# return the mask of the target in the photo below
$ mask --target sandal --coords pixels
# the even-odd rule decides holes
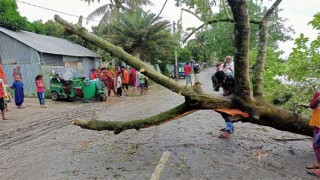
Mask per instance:
[[[312,163],[314,164],[307,165],[306,168],[309,169],[320,169],[320,164],[318,163]]]
[[[318,169],[310,169],[312,170],[308,170],[307,173],[315,176],[320,177],[320,170]]]
[[[231,136],[231,134],[227,132],[223,132],[225,133],[221,133],[218,137],[218,138],[225,139],[232,137]]]

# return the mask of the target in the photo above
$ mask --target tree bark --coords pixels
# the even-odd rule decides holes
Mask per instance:
[[[250,29],[249,16],[247,7],[246,0],[227,0],[230,6],[233,13],[233,17],[235,22],[235,29],[234,27],[235,35],[235,49],[234,60],[235,66],[234,70],[236,86],[235,84],[235,94],[236,96],[249,102],[253,101],[253,96],[249,84],[250,80],[249,75],[249,65],[248,61],[249,57],[249,51]]]
[[[263,96],[263,82],[264,78],[263,77],[265,70],[265,64],[267,51],[268,39],[268,34],[269,24],[270,22],[268,20],[271,15],[277,7],[281,2],[283,0],[277,0],[269,9],[262,19],[260,24],[259,25],[259,46],[258,53],[256,58],[256,62],[254,66],[253,79],[252,81],[253,85],[253,96]]]

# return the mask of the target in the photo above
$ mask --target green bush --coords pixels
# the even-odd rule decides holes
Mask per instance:
[[[45,92],[45,99],[51,99],[51,93],[49,89],[46,89]]]
[[[308,107],[309,101],[312,97],[313,93],[314,93],[313,88],[304,86],[283,85],[274,86],[273,90],[267,91],[266,90],[266,94],[267,100],[276,105],[289,110],[297,113],[306,115],[310,115],[311,111]]]

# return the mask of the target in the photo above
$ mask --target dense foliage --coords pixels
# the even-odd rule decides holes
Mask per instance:
[[[219,22],[210,25],[207,30],[202,32],[201,34],[206,41],[206,47],[207,51],[213,52],[219,59],[223,59],[226,55],[232,55],[234,51],[234,33],[233,29],[234,25],[230,22]],[[277,50],[278,48],[278,43],[281,41],[286,41],[292,39],[290,35],[292,31],[291,27],[287,27],[283,24],[286,20],[278,16],[278,12],[281,10],[276,10],[276,12],[271,16],[270,21],[269,34],[268,47]],[[256,20],[260,20],[265,13],[265,8],[259,2],[252,0],[248,0],[248,8],[251,19]],[[251,35],[250,40],[250,50],[256,48],[258,44],[258,40],[257,36],[259,31],[259,25],[257,24],[251,23],[250,26]],[[227,19],[227,14],[231,14],[231,11],[228,6],[224,11],[223,6],[221,11],[213,15],[212,19]],[[230,13],[226,13],[225,10],[229,12]]]
[[[169,29],[170,25],[169,21],[162,20],[154,14],[149,12],[145,12],[140,8],[134,11],[128,11],[119,15],[118,23],[111,24],[111,28],[106,28],[104,32],[102,32],[103,37],[109,39],[113,43],[123,48],[127,52],[136,56],[147,62],[154,64],[158,63],[159,56],[167,54],[171,54],[168,52],[173,52],[175,45],[173,36]],[[162,61],[164,59],[159,59]]]
[[[0,0],[0,26],[6,27],[7,28],[11,30],[17,31],[22,30],[28,30],[32,29],[30,25],[30,24],[25,17],[20,16],[20,13],[18,12],[18,8],[15,0]]]
[[[318,32],[318,36],[313,40],[312,40],[301,33],[299,38],[295,39],[295,47],[293,47],[292,52],[289,57],[289,60],[287,64],[285,73],[288,75],[288,79],[295,83],[284,88],[277,92],[288,93],[292,93],[293,95],[291,99],[287,101],[282,105],[286,107],[300,113],[309,113],[310,111],[307,107],[307,109],[300,105],[308,105],[308,102],[311,98],[314,91],[319,90],[319,84],[320,76],[319,72],[320,56],[320,36]],[[314,14],[314,18],[309,24],[313,26],[313,29],[320,30],[320,13]]]

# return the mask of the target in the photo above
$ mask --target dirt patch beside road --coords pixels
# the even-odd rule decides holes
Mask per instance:
[[[236,123],[236,132],[231,139],[224,140],[217,138],[218,130],[224,126],[223,118],[213,111],[199,111],[175,121],[170,122],[157,127],[152,127],[138,131],[128,130],[116,135],[111,132],[105,131],[98,132],[83,129],[69,124],[73,118],[91,118],[93,110],[98,119],[109,120],[129,120],[151,116],[171,108],[183,102],[184,98],[159,86],[154,86],[152,91],[148,95],[119,98],[113,97],[104,102],[87,103],[54,102],[47,100],[48,109],[39,108],[38,99],[27,99],[25,109],[15,109],[11,103],[8,116],[11,120],[0,122],[0,179],[145,179],[149,179],[156,168],[162,155],[167,151],[171,152],[159,179],[313,179],[313,177],[306,174],[305,165],[315,161],[312,150],[310,140],[279,142],[273,138],[307,138],[304,136],[298,135],[248,123]],[[200,73],[204,89],[212,94],[210,79],[210,69]],[[181,80],[182,85],[185,80]]]

